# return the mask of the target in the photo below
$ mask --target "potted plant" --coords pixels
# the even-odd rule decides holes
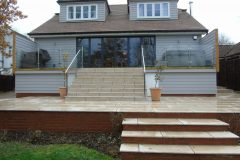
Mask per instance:
[[[161,90],[159,84],[159,83],[161,79],[161,73],[163,70],[164,69],[163,66],[158,63],[155,64],[157,64],[156,67],[157,71],[154,78],[155,82],[155,88],[150,88],[152,101],[160,101],[161,94]]]
[[[59,90],[60,96],[63,100],[65,97],[66,95],[67,97],[67,87],[68,83],[67,85],[67,80],[68,76],[67,78],[66,67],[66,63],[68,59],[68,53],[64,53],[63,55],[64,67],[63,73],[64,71],[63,75],[64,73],[64,87],[60,87]]]

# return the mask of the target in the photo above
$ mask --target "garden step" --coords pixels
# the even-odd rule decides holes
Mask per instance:
[[[144,87],[143,83],[142,85],[136,84],[114,84],[116,85],[110,84],[79,84],[81,85],[77,84],[73,84],[71,87],[76,88],[144,88]]]
[[[240,146],[238,145],[160,145],[138,144],[122,144],[120,150],[122,160],[131,160],[135,159],[140,160],[160,160],[158,159],[165,160],[195,160],[193,159],[202,160],[239,160],[240,158]]]
[[[144,90],[143,88],[74,88],[70,87],[69,90],[70,94],[72,92],[81,92],[85,93],[94,92],[117,92],[136,93],[142,92],[143,94]]]
[[[222,131],[220,132],[194,132],[174,131],[123,131],[122,134],[122,143],[132,143],[139,144],[137,143],[146,144],[173,144],[204,145],[237,145],[238,143],[239,137],[232,133],[227,131],[227,132]]]
[[[155,118],[188,118],[208,119],[215,119],[219,116],[218,115],[217,113],[204,113],[186,112],[157,112],[159,113],[153,112],[126,112],[128,113],[124,113],[123,118]]]
[[[81,101],[142,101],[146,99],[144,95],[144,74],[142,68],[87,68],[85,69],[79,69],[76,76],[68,90],[68,96],[66,96],[66,100]]]
[[[84,68],[82,69],[78,69],[77,72],[106,72],[104,73],[108,72],[106,73],[113,72],[126,72],[124,73],[128,72],[132,73],[133,72],[143,72],[143,68]]]
[[[112,78],[113,77],[127,79],[132,79],[143,78],[143,75],[136,75],[133,74],[129,75],[100,75],[102,76],[96,75],[77,75],[76,78],[98,78],[96,79],[101,78]]]
[[[105,84],[112,85],[124,84],[131,85],[144,85],[144,81],[143,80],[135,81],[134,80],[128,81],[118,82],[120,81],[113,81],[115,80],[111,81],[110,80],[108,81],[103,81],[99,80],[95,81],[91,80],[76,80],[71,84],[74,85],[82,85],[89,84],[93,84],[100,85],[98,84],[107,85]]]
[[[230,125],[226,123],[216,119],[184,119],[154,118],[125,118],[123,121],[123,128],[124,130],[135,131],[227,131]]]
[[[119,76],[124,76],[128,75],[139,76],[143,76],[143,71],[139,72],[77,72],[77,75],[80,76],[84,76],[88,75],[93,76],[103,76],[101,75],[108,76],[114,76],[112,75]]]
[[[88,81],[88,80],[93,81],[105,81],[120,82],[124,81],[128,82],[139,81],[141,82],[144,81],[143,76],[141,77],[136,77],[132,78],[128,77],[120,77],[122,78],[116,77],[112,77],[96,76],[82,76],[78,77],[75,77],[75,80],[80,80],[85,81],[83,80]]]
[[[71,96],[134,96],[132,95],[137,96],[144,96],[144,93],[142,92],[68,92],[68,95]]]
[[[67,96],[66,95],[65,100],[70,101],[145,101],[145,97],[143,96]]]

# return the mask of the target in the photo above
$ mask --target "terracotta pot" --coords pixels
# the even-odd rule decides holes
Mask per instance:
[[[65,97],[66,95],[67,97],[67,88],[65,87],[61,87],[60,89],[59,87],[60,96],[63,100]]]
[[[161,89],[159,88],[150,88],[151,92],[151,95],[152,101],[160,101],[161,93]]]

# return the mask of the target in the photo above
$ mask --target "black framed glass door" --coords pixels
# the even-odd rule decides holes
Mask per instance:
[[[150,66],[154,65],[156,59],[155,42],[155,37],[100,37],[96,38],[77,38],[77,51],[83,46],[84,51],[83,54],[83,67],[88,68],[111,67],[141,67],[142,65],[141,46],[145,47],[144,48],[144,53],[146,64]]]

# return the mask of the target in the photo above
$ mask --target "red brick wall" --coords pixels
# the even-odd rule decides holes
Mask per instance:
[[[0,129],[13,130],[40,130],[44,131],[67,132],[111,132],[115,129],[112,124],[112,113],[86,113],[80,112],[82,113],[72,112],[33,112],[25,111],[27,112],[21,111],[20,112],[14,111],[0,111]]]

